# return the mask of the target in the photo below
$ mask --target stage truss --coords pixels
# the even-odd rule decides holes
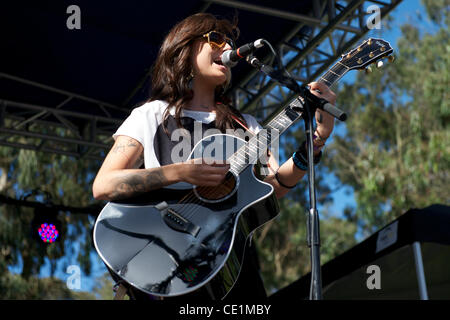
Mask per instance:
[[[25,93],[28,87],[35,91],[39,91],[41,96],[53,95],[58,102],[51,105],[46,105],[33,101],[0,97],[0,145],[23,149],[27,149],[71,156],[81,159],[102,160],[113,143],[111,136],[128,115],[130,110],[117,106],[4,73],[0,73],[0,81],[3,83],[22,86]],[[353,48],[369,30],[366,20],[374,13],[366,9],[375,5],[380,9],[381,18],[386,17],[402,0],[380,1],[366,1],[362,0],[344,1],[327,0],[313,1],[313,10],[308,16],[238,1],[216,0],[205,0],[202,10],[207,12],[211,4],[251,11],[263,15],[269,15],[297,22],[296,27],[272,44],[280,56],[287,70],[302,84],[315,80],[323,73],[347,51]],[[292,92],[276,84],[260,73],[254,70],[232,87],[230,92],[236,106],[243,112],[252,114],[262,123],[266,122],[291,101],[295,96]],[[273,62],[271,56],[260,59],[267,64]],[[73,106],[68,110],[64,107],[69,105]]]

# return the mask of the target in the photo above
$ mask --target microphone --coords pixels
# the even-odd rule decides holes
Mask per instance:
[[[263,39],[259,39],[255,41],[244,45],[240,47],[235,50],[228,50],[224,52],[223,53],[221,58],[222,64],[228,67],[233,67],[237,64],[239,60],[245,58],[257,49],[263,46]]]

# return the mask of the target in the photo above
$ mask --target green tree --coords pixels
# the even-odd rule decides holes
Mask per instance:
[[[44,280],[36,278],[48,258],[52,276],[56,270],[57,262],[74,252],[73,245],[77,242],[80,246],[77,262],[84,272],[89,275],[91,271],[91,261],[89,256],[93,249],[90,231],[91,227],[87,215],[67,212],[58,212],[58,218],[61,222],[63,237],[58,241],[50,245],[44,245],[31,237],[31,224],[36,213],[33,208],[0,203],[0,298],[19,297],[18,292],[23,292],[19,295],[35,299],[49,297],[44,294],[40,297],[39,292],[21,282],[17,275],[12,275],[7,268],[21,264],[22,268],[20,278],[36,285],[50,284],[52,280],[57,288],[61,280],[51,277]],[[93,161],[77,159],[70,157],[28,150],[20,150],[8,147],[0,147],[0,166],[1,170],[0,191],[3,196],[35,202],[43,202],[48,197],[53,204],[76,207],[85,207],[94,203],[91,194],[92,179],[100,164]],[[13,137],[10,142],[22,142],[20,137]],[[67,292],[58,291],[63,298],[67,298]],[[51,128],[36,128],[32,130],[51,130]],[[70,134],[62,129],[59,134],[64,135]],[[18,291],[17,286],[23,289]]]
[[[255,233],[255,241],[259,251],[261,263],[261,272],[267,292],[270,293],[291,283],[302,275],[310,271],[310,249],[307,245],[307,211],[304,205],[300,202],[289,199],[284,199],[280,201],[280,212],[279,216],[265,225]],[[320,213],[321,255],[321,263],[325,263],[356,244],[355,236],[356,230],[356,224],[350,221],[331,216],[326,210]]]
[[[32,276],[27,279],[23,278],[21,275],[15,274],[7,273],[0,276],[0,297],[5,300],[91,300],[96,298],[92,293],[80,291],[76,291],[68,289],[65,282],[60,279],[52,277],[46,278],[39,278]]]
[[[381,72],[374,72],[368,76],[360,73],[353,85],[345,84],[339,94],[340,104],[348,107],[349,118],[347,122],[345,135],[336,137],[335,142],[328,150],[330,154],[326,162],[331,171],[335,173],[343,184],[349,185],[354,189],[357,205],[352,215],[358,215],[359,224],[368,235],[413,207],[423,207],[435,203],[449,204],[448,187],[450,180],[450,132],[448,127],[450,116],[449,99],[448,95],[450,64],[449,28],[442,21],[448,21],[448,10],[436,10],[445,8],[444,2],[424,1],[432,19],[441,28],[433,34],[422,34],[416,25],[406,24],[401,27],[402,35],[397,44],[397,59]]]

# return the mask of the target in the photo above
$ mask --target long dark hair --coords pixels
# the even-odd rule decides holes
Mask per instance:
[[[152,71],[152,87],[149,101],[158,100],[166,101],[169,105],[165,112],[163,121],[164,127],[169,115],[169,109],[175,106],[175,117],[178,127],[182,127],[181,120],[181,110],[186,107],[193,97],[193,92],[189,85],[192,67],[191,62],[191,57],[193,53],[193,45],[195,40],[200,38],[205,34],[213,30],[225,33],[234,40],[239,36],[239,31],[236,17],[233,22],[225,19],[218,19],[214,15],[207,13],[198,13],[188,17],[174,26],[166,37],[160,49]],[[223,132],[228,128],[235,128],[236,126],[232,114],[245,123],[245,120],[237,109],[232,107],[229,100],[224,96],[225,86],[218,86],[215,91],[216,109],[216,127]]]

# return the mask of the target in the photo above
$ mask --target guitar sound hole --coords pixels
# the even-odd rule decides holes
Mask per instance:
[[[213,187],[203,187],[199,186],[195,187],[194,191],[198,198],[206,202],[217,202],[222,201],[228,198],[233,195],[237,188],[239,182],[235,175],[230,172],[228,172],[224,180],[220,185]]]

